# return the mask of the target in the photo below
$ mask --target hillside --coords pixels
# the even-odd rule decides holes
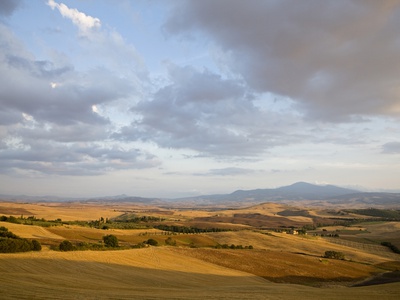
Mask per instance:
[[[273,283],[252,274],[230,268],[229,259],[246,264],[247,258],[239,256],[239,252],[232,252],[236,257],[227,258],[217,264],[205,261],[201,252],[183,252],[179,249],[163,248],[142,249],[111,252],[100,252],[92,251],[63,253],[59,252],[49,252],[0,255],[0,273],[2,277],[2,299],[130,299],[134,298],[147,299],[269,299],[283,298],[288,299],[397,299],[400,285],[396,283],[366,287],[332,289],[328,287],[318,289],[305,286]],[[285,268],[289,268],[292,263],[289,259]],[[270,255],[271,262],[277,259]],[[214,256],[209,256],[208,260],[212,261]]]
[[[372,213],[376,215],[395,213],[390,211],[362,210],[341,211],[292,206],[280,203],[265,203],[234,208],[225,207],[186,209],[169,208],[120,202],[101,203],[10,203],[2,202],[0,208],[0,214],[9,213],[14,215],[13,223],[4,220],[0,225],[23,238],[39,240],[42,245],[42,251],[13,254],[5,253],[0,254],[0,275],[2,279],[2,299],[160,299],[276,299],[377,299],[397,299],[399,295],[400,281],[398,274],[400,267],[399,255],[379,243],[384,241],[400,246],[400,222],[375,219],[365,222],[363,213]],[[64,252],[59,251],[59,244],[66,239],[74,245],[98,245],[93,250]],[[103,246],[103,236],[112,234],[119,240],[119,247],[110,249]],[[323,257],[327,250],[342,253],[346,259],[339,260]],[[295,234],[296,229],[300,231],[304,226],[309,227],[308,234]],[[158,243],[157,247],[142,243],[150,238]],[[110,216],[109,223],[99,222],[102,216]],[[61,215],[64,220],[72,220],[75,213],[78,221],[57,221]],[[345,225],[332,224],[338,220]],[[318,221],[326,225],[314,226]],[[43,216],[49,217],[49,221],[43,221]],[[167,239],[171,239],[174,243],[168,244]]]

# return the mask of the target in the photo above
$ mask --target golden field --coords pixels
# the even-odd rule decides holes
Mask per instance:
[[[46,227],[0,222],[0,226],[5,227],[22,238],[36,239],[42,243],[42,251],[10,254],[0,253],[1,299],[231,299],[400,299],[400,282],[396,278],[390,283],[353,287],[353,285],[383,273],[394,274],[400,270],[400,256],[377,243],[371,244],[372,240],[388,239],[394,243],[399,238],[400,222],[369,223],[351,227],[323,227],[328,232],[342,232],[340,239],[326,238],[310,235],[293,235],[262,228],[265,224],[307,224],[308,216],[293,216],[288,213],[293,208],[283,205],[271,204],[235,209],[201,210],[195,209],[177,210],[130,204],[33,203],[27,204],[1,202],[0,215],[33,216],[37,218],[71,220],[96,220],[102,217],[111,219],[127,212],[142,215],[163,217],[167,224],[223,227],[235,229],[231,231],[168,235],[159,229],[110,229],[106,230],[75,225],[67,225]],[[105,234],[114,234],[126,250],[60,252],[52,249],[63,240],[78,242],[99,243]],[[129,249],[129,245],[139,243],[149,238],[159,241],[159,246],[136,249]],[[326,250],[340,251],[345,254],[346,260],[327,259],[322,257]],[[214,249],[219,244],[251,245],[254,249]],[[176,246],[167,246],[164,240],[171,236],[176,242]],[[309,214],[323,216],[322,212],[310,209]]]

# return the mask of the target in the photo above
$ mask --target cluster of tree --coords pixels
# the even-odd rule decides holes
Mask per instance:
[[[148,228],[152,226],[144,225],[150,222],[162,221],[163,219],[158,217],[146,216],[135,216],[130,218],[122,217],[118,219],[110,220],[111,219],[101,217],[100,219],[87,222],[85,225],[96,228],[106,230],[111,228],[116,229],[129,229]]]
[[[335,237],[337,238],[341,236],[337,233],[323,233],[319,236],[324,237]],[[317,233],[313,235],[318,235]]]
[[[219,244],[214,247],[217,249],[254,249],[252,245],[245,246],[241,245],[237,245],[231,244],[232,245],[224,244]]]
[[[29,225],[33,225],[45,227],[55,226],[62,225],[63,223],[61,219],[51,220],[47,220],[43,218],[37,218],[34,216],[25,217],[22,215],[19,217],[10,216],[8,217],[4,215],[0,217],[0,221],[2,221],[12,223]]]
[[[318,227],[314,224],[307,224],[303,226],[302,229],[307,230],[305,231],[310,230],[316,230],[317,228]]]
[[[119,243],[118,238],[114,235],[105,235],[107,236],[103,236],[103,244],[88,243],[84,242],[80,242],[74,245],[69,240],[65,240],[60,243],[58,249],[61,251],[65,251],[86,250],[100,250],[105,248],[103,247],[110,248],[117,248],[119,247]]]
[[[22,223],[18,220],[19,219],[13,216],[10,216],[8,217],[3,215],[3,216],[0,217],[0,221],[12,223],[18,224]]]
[[[58,249],[61,251],[69,251],[90,250],[94,250],[117,249],[123,249],[119,244],[118,238],[114,235],[104,235],[103,238],[103,243],[97,243],[99,244],[81,242],[74,244],[67,240],[62,241],[59,245]],[[158,241],[151,238],[147,240],[135,245],[131,245],[131,248],[141,248],[149,246],[149,245],[154,246],[158,246]]]
[[[325,258],[329,258],[343,260],[345,259],[345,257],[344,253],[336,251],[325,251],[325,255],[324,256]]]
[[[400,254],[400,249],[396,246],[389,242],[382,242],[381,245],[387,247],[393,251],[395,253]]]
[[[164,221],[165,219],[165,218],[150,216],[133,216],[131,217],[121,216],[121,218],[113,220],[115,221],[113,222],[119,222],[134,223],[138,223],[145,222],[143,223],[152,222],[157,222]]]
[[[59,250],[62,251],[72,251],[76,249],[73,244],[69,241],[67,240],[62,241],[59,245]]]
[[[40,242],[36,240],[30,240],[19,237],[11,232],[5,227],[1,226],[0,229],[0,253],[14,253],[18,252],[39,251],[42,249]]]
[[[104,236],[103,237],[103,241],[105,246],[111,248],[115,248],[119,247],[119,243],[118,238],[114,235],[110,235],[112,234]]]
[[[154,239],[150,239],[152,238],[148,239],[148,240],[143,242],[143,244],[145,244],[153,246],[158,246],[158,241]]]
[[[111,222],[108,218],[104,219],[102,216],[101,218],[97,220],[93,220],[86,223],[90,226],[88,227],[92,227],[100,229],[107,225],[104,224],[109,224]],[[108,228],[103,228],[106,229]]]
[[[97,228],[105,230],[112,229],[147,229],[152,227],[150,226],[148,226],[147,223],[139,223],[121,222],[110,222],[103,225],[96,227]]]
[[[150,239],[146,240],[141,243],[133,245],[131,245],[131,248],[142,248],[150,246],[148,245],[154,246],[158,246],[159,244],[157,240],[153,239]]]
[[[200,233],[213,232],[217,232],[228,231],[227,229],[215,228],[204,228],[190,227],[184,226],[170,225],[160,224],[153,227],[161,230],[168,231],[176,233],[187,233],[185,234],[192,233]]]

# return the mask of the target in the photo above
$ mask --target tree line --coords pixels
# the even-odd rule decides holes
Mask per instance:
[[[8,228],[1,226],[0,229],[0,253],[14,253],[18,252],[39,251],[42,249],[40,242],[36,240],[30,240],[21,238],[8,230]]]
[[[166,231],[168,231],[176,233],[199,233],[216,232],[231,231],[227,229],[215,228],[204,228],[190,227],[184,226],[170,225],[160,224],[158,225],[153,226],[154,228]]]

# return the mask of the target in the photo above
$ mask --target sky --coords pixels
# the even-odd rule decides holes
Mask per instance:
[[[134,196],[172,198],[232,192],[238,189],[272,188],[303,181],[318,184],[331,184],[368,190],[400,190],[400,0],[341,0],[331,1],[309,0],[201,0],[131,0],[1,0],[0,5],[0,194],[54,195],[66,197],[87,197],[125,194]]]

